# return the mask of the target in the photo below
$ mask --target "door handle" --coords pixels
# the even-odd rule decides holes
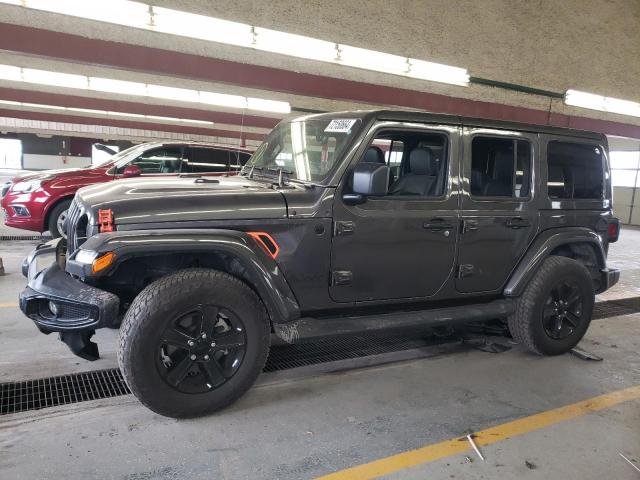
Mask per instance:
[[[529,221],[521,217],[514,217],[506,220],[506,226],[509,228],[517,229],[530,226],[530,225]]]
[[[450,230],[454,227],[452,224],[440,218],[436,218],[431,220],[423,222],[423,228],[430,231],[437,231]]]

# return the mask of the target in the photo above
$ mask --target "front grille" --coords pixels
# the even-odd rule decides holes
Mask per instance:
[[[82,214],[80,207],[75,199],[74,199],[71,204],[68,211],[66,223],[66,228],[68,251],[68,256],[76,250],[78,246],[76,240],[76,233],[77,223],[79,219]]]

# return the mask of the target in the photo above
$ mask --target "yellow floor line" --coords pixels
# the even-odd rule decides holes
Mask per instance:
[[[16,303],[0,303],[0,308],[5,308],[18,307],[18,304]]]
[[[529,416],[480,431],[474,434],[474,441],[479,446],[489,445],[555,424],[620,404],[632,400],[640,399],[640,385],[630,388],[609,393],[562,407]],[[468,440],[463,436],[387,457],[368,463],[346,469],[318,478],[318,480],[361,480],[372,479],[408,468],[465,452],[471,449]]]

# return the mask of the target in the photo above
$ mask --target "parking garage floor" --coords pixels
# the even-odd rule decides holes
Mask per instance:
[[[499,354],[454,345],[417,348],[402,355],[395,352],[267,373],[249,393],[229,409],[207,418],[180,421],[157,416],[126,395],[0,416],[0,478],[129,479],[301,479],[328,476],[333,479],[377,478],[404,479],[561,478],[582,480],[596,478],[637,479],[640,475],[620,454],[640,466],[640,312],[595,320],[580,346],[604,361],[586,361],[573,355],[545,358],[532,356],[516,346]],[[99,331],[97,337],[103,358],[91,363],[77,358],[52,336],[42,336],[17,308],[16,298],[24,283],[18,265],[34,244],[22,241],[0,243],[0,252],[7,274],[0,278],[0,384],[91,370],[115,368],[116,331]],[[618,299],[640,297],[640,230],[626,228],[610,253],[610,264],[624,270],[620,284],[597,299],[615,307]],[[464,436],[472,433],[485,461],[480,458]]]

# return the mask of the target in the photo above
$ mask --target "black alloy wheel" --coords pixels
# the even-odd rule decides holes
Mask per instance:
[[[545,260],[536,273],[529,281],[523,292],[516,301],[515,310],[507,319],[509,330],[515,341],[521,344],[531,352],[541,355],[559,355],[570,351],[583,338],[590,324],[595,298],[595,288],[591,274],[585,265],[574,259],[560,256],[550,256]]]
[[[569,280],[556,284],[552,289],[545,303],[543,311],[543,326],[546,334],[555,341],[569,337],[583,322],[582,314],[584,298],[581,290],[577,283]]]
[[[193,310],[180,316],[170,323],[161,335],[156,364],[160,375],[167,384],[181,392],[194,394],[207,392],[219,387],[229,380],[238,370],[244,358],[246,342],[245,329],[241,319],[230,310],[213,305],[197,305]]]

